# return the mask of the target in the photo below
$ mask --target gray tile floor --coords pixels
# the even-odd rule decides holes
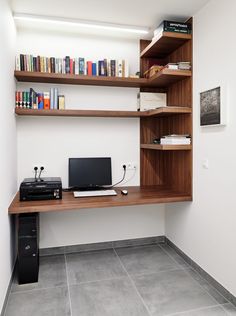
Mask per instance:
[[[172,249],[166,245],[152,245],[147,246],[120,248],[62,255],[41,257],[40,262],[39,283],[18,286],[16,279],[14,280],[7,306],[5,316],[131,316],[162,316],[166,315],[193,316],[215,316],[236,315],[236,309],[197,273],[189,267],[183,259]]]

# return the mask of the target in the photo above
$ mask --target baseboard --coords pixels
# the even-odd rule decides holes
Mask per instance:
[[[40,256],[55,255],[65,254],[77,252],[81,252],[92,251],[110,249],[115,248],[130,247],[148,245],[157,244],[161,244],[165,243],[165,236],[156,236],[154,237],[138,238],[134,239],[130,239],[114,241],[95,243],[78,245],[74,245],[61,247],[43,248],[39,250]]]
[[[8,286],[4,301],[0,315],[0,316],[4,316],[5,315],[5,311],[7,306],[8,300],[10,294],[11,288],[13,281],[15,273],[16,266],[16,262],[14,265],[14,266],[11,276]]]
[[[179,248],[172,242],[167,238],[165,238],[167,244],[177,252],[193,269],[198,272],[199,275],[203,278],[212,286],[224,297],[235,306],[236,306],[236,297],[232,294],[226,289],[217,281],[209,274],[203,269],[194,261],[188,256]]]

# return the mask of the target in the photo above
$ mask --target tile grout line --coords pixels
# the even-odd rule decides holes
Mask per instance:
[[[22,290],[11,292],[12,295],[15,295],[23,293],[27,293],[37,291],[48,290],[60,288],[63,288],[67,286],[67,284],[65,284],[63,285],[51,286],[47,287],[37,288],[26,290]]]
[[[199,282],[192,277],[191,274],[190,274],[186,271],[187,269],[188,268],[184,269],[186,268],[181,267],[183,271],[189,275],[193,281],[201,287],[203,291],[209,295],[209,297],[210,297],[216,302],[218,306],[219,306],[223,305],[219,303],[200,283],[199,285]],[[180,266],[180,265],[166,250],[161,247],[163,246],[159,246],[174,262]],[[204,278],[202,278],[200,274],[199,274],[189,265],[190,268],[194,270],[194,272],[196,272],[201,278],[206,281],[206,283],[210,285],[212,287]],[[217,291],[218,294],[225,299],[229,303],[227,299],[224,297]],[[215,290],[214,286],[213,289]]]
[[[210,306],[202,307],[194,309],[186,310],[187,311],[178,312],[165,315],[168,316],[176,316],[181,315],[181,316],[185,314],[187,315],[186,313],[198,311],[202,311],[217,307],[223,307],[220,305],[212,305]],[[229,304],[227,303],[223,305]],[[227,314],[228,316],[228,313]]]
[[[215,287],[200,274],[200,272],[199,272],[191,265],[184,260],[181,255],[178,254],[175,249],[170,246],[171,245],[165,244],[167,245],[174,251],[175,251],[178,256],[180,257],[189,265],[190,269],[194,270],[195,273],[199,276],[200,276],[201,279],[205,280],[206,283],[213,289],[223,298],[228,302],[221,304],[219,305],[225,305],[230,303],[231,304],[235,307],[235,305],[230,302],[223,294],[221,294],[219,290]],[[193,262],[194,262],[191,258],[189,259]],[[160,247],[162,247],[161,244]]]
[[[68,292],[69,300],[70,312],[71,316],[73,316],[72,311],[72,306],[71,299],[70,290],[69,283],[68,272],[67,263],[66,254],[64,254],[65,263],[66,275],[67,282]]]
[[[131,283],[137,294],[146,310],[149,316],[151,316],[151,312],[150,312],[148,307],[145,302],[138,290],[135,284],[125,267],[117,253],[114,247],[113,246],[113,250],[122,267],[127,275],[129,280],[130,280]]]

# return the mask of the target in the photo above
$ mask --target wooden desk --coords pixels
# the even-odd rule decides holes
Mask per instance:
[[[9,214],[18,214],[40,212],[63,211],[81,209],[110,207],[121,206],[139,205],[174,202],[185,201],[191,201],[192,199],[191,195],[174,191],[160,186],[145,187],[143,188],[138,186],[136,187],[127,187],[128,191],[128,195],[122,195],[120,192],[121,188],[114,188],[117,192],[117,196],[106,196],[92,197],[74,198],[73,193],[71,192],[63,192],[63,196],[62,200],[51,200],[33,201],[19,202],[19,194],[18,192],[9,207]]]
[[[117,196],[106,196],[92,197],[74,198],[73,192],[63,192],[63,196],[61,200],[49,200],[33,201],[19,202],[19,191],[16,195],[9,207],[9,214],[15,214],[17,217],[17,230],[16,234],[18,249],[18,279],[21,284],[36,282],[38,281],[39,257],[39,213],[55,211],[62,211],[95,208],[99,208],[120,206],[139,205],[162,203],[185,201],[191,201],[192,199],[191,195],[189,195],[174,191],[161,186],[155,186],[151,187],[128,187],[128,195],[121,195],[121,188],[114,188],[117,192]]]

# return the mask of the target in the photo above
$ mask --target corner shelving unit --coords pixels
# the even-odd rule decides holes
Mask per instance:
[[[140,88],[140,91],[166,92],[168,106],[143,112],[134,111],[90,110],[69,109],[63,110],[40,110],[16,108],[15,112],[17,116],[50,116],[59,117],[63,116],[74,117],[128,117],[140,119],[140,173],[141,183],[139,187],[130,187],[128,197],[110,197],[86,198],[78,203],[70,196],[70,192],[66,194],[65,201],[50,202],[51,208],[44,200],[36,205],[32,202],[25,205],[18,205],[17,195],[9,209],[9,213],[15,213],[24,206],[26,211],[31,212],[42,206],[42,211],[50,211],[64,209],[117,206],[188,201],[192,201],[192,145],[161,145],[153,144],[153,139],[168,134],[192,134],[192,71],[185,71],[164,69],[150,79],[142,78],[130,78],[83,76],[78,75],[15,71],[14,75],[17,80],[23,82],[30,82],[64,84],[105,86],[119,87]],[[154,64],[164,65],[170,62],[188,61],[192,62],[192,35],[164,32],[155,41],[140,40],[141,56],[141,77]]]
[[[190,134],[192,137],[192,71],[184,71],[164,69],[151,78],[149,90],[141,87],[141,91],[166,92],[168,109],[173,106],[188,108],[189,112],[183,112],[167,113],[163,116],[149,117],[140,117],[140,163],[141,169],[140,173],[141,183],[141,187],[150,187],[155,186],[164,187],[174,192],[182,192],[182,194],[192,199],[192,145],[163,145],[153,144],[153,139],[170,134]],[[162,65],[184,61],[192,62],[192,35],[164,32],[160,36],[152,41],[140,40],[140,58],[141,76],[154,64]]]

